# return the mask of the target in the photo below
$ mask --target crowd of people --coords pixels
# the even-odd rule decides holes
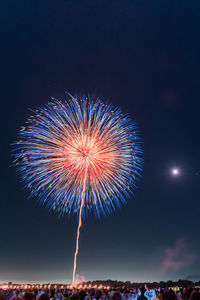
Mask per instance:
[[[153,289],[149,290],[144,287],[142,287],[139,289],[116,288],[110,289],[83,289],[79,290],[75,288],[73,289],[32,289],[28,290],[18,289],[14,289],[0,290],[0,300],[200,300],[200,288],[191,288],[183,289],[181,288],[176,291],[169,289]]]

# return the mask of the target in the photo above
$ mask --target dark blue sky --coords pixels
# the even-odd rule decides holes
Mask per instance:
[[[130,199],[125,207],[110,217],[98,221],[92,216],[85,221],[81,231],[80,252],[78,259],[78,273],[83,272],[87,280],[95,279],[148,280],[174,279],[200,274],[200,257],[199,223],[200,205],[199,197],[200,187],[200,152],[199,129],[200,94],[200,30],[199,1],[173,0],[111,0],[107,1],[37,0],[1,1],[0,17],[1,39],[0,43],[1,59],[1,126],[2,130],[1,157],[0,244],[0,281],[70,281],[72,277],[73,259],[77,222],[75,218],[58,219],[56,215],[49,213],[34,200],[27,200],[28,193],[23,189],[14,168],[10,168],[10,145],[16,137],[19,129],[29,115],[28,108],[34,108],[47,102],[51,96],[58,98],[63,96],[65,89],[71,93],[89,93],[121,106],[122,110],[129,113],[139,124],[144,141],[145,161],[144,174],[134,198]],[[170,168],[175,166],[181,167],[181,176],[175,178],[170,175]],[[167,256],[166,248],[171,248],[172,257]]]

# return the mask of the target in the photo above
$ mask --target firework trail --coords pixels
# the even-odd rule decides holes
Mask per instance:
[[[76,267],[77,265],[76,260],[77,262],[77,257],[79,249],[79,243],[80,229],[82,225],[82,215],[81,217],[83,205],[84,202],[82,201],[79,213],[79,222],[77,230],[76,248],[76,250],[74,256],[74,261],[73,276],[73,284],[75,281]]]
[[[40,203],[49,209],[58,212],[59,216],[66,214],[76,214],[79,221],[74,259],[73,282],[75,278],[76,268],[76,261],[78,252],[80,229],[82,225],[82,218],[92,211],[98,218],[102,215],[111,214],[116,208],[126,203],[126,199],[133,193],[136,186],[136,180],[141,174],[143,164],[141,142],[136,124],[132,121],[128,115],[122,113],[120,108],[104,104],[99,98],[92,102],[89,96],[75,97],[71,96],[70,99],[62,101],[55,99],[37,110],[27,121],[25,126],[21,128],[13,152],[15,165],[23,183],[30,191],[30,197],[37,197]]]
[[[88,170],[86,168],[85,172],[85,176],[83,190],[83,196],[79,212],[79,216],[77,232],[76,244],[76,248],[74,256],[74,260],[73,277],[73,281],[71,282],[75,283],[76,269],[77,264],[76,260],[77,262],[77,257],[79,250],[79,241],[80,233],[80,229],[82,225],[82,210],[84,202],[85,198],[84,200],[86,185],[86,179]]]

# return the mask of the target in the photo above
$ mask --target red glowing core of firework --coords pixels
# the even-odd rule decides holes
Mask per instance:
[[[64,159],[67,170],[71,169],[72,175],[77,175],[75,176],[83,179],[86,174],[90,180],[94,179],[106,173],[110,170],[111,171],[114,166],[116,162],[116,153],[113,151],[109,151],[110,145],[106,144],[105,140],[100,138],[96,135],[97,136],[88,136],[85,134],[78,135],[72,140],[70,145],[67,143],[63,150],[62,155]]]

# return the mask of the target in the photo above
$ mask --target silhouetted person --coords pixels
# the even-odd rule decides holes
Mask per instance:
[[[200,293],[197,291],[193,291],[190,295],[190,300],[200,300]]]
[[[122,298],[120,293],[116,291],[115,291],[112,296],[112,300],[121,300]]]
[[[70,296],[70,300],[80,300],[79,295],[78,293],[75,293]]]
[[[61,291],[62,290],[57,290],[54,296],[54,299],[57,300],[64,300],[64,297]]]
[[[17,290],[13,293],[15,294],[9,299],[12,300],[22,300],[22,298],[19,294],[19,290]]]
[[[48,294],[47,293],[43,293],[45,294],[40,295],[39,300],[49,300],[50,299]]]
[[[186,288],[188,289],[184,289],[182,298],[185,300],[189,300],[191,294],[193,290],[192,288]]]
[[[161,300],[177,300],[177,298],[173,290],[164,290],[161,295]]]
[[[96,290],[95,297],[97,300],[99,300],[101,298],[102,294],[103,293],[99,290]]]
[[[30,292],[26,292],[23,296],[23,300],[33,300],[34,298],[34,294]]]
[[[10,300],[22,300],[23,298],[22,297],[18,295],[15,295],[11,297]]]
[[[79,298],[80,300],[84,300],[86,295],[86,294],[85,290],[81,290],[79,293]]]
[[[138,296],[137,300],[148,300],[146,296],[144,296],[145,291],[146,291],[145,287],[141,287],[140,290],[141,291],[141,295],[139,296]]]

